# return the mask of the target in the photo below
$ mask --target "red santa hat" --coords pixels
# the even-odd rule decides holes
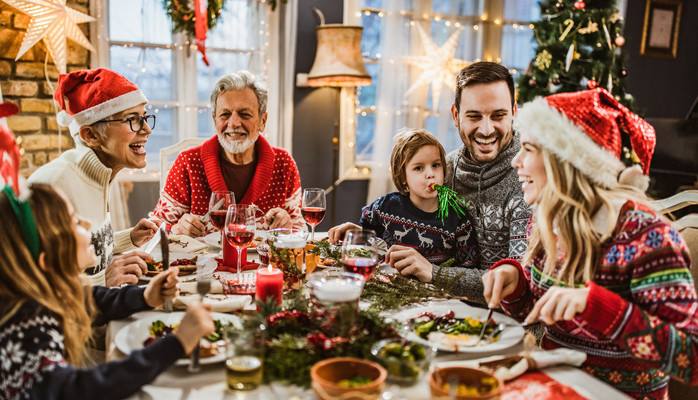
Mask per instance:
[[[592,90],[556,94],[544,98],[540,97],[524,105],[517,115],[514,126],[517,131],[523,132],[560,159],[569,162],[594,182],[605,188],[612,188],[620,184],[631,185],[643,190],[647,189],[649,181],[649,166],[656,142],[655,130],[651,125],[625,107],[603,88],[597,88]]]
[[[121,75],[113,71],[101,68],[94,70],[82,70],[60,75],[58,79],[58,85],[54,97],[61,109],[57,116],[58,124],[69,127],[72,135],[77,138],[80,127],[94,123],[115,114],[148,101],[145,95],[137,86]]]
[[[0,189],[6,185],[11,185],[15,193],[19,193],[19,181],[20,153],[14,135],[4,123],[0,121]],[[2,118],[16,114],[19,110],[16,104],[10,102],[0,103],[0,118]]]

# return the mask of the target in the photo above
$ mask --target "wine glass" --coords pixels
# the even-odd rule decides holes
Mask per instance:
[[[302,204],[301,209],[302,215],[305,220],[311,227],[311,242],[314,241],[314,232],[315,226],[319,224],[324,218],[326,210],[326,198],[324,189],[318,188],[307,188],[303,190]]]
[[[255,236],[256,222],[256,213],[257,207],[253,205],[239,204],[229,206],[227,211],[224,229],[226,238],[231,245],[237,249],[237,278],[240,279],[241,267],[241,254],[243,249],[247,248]]]
[[[224,234],[223,230],[225,223],[228,207],[235,204],[235,197],[234,192],[228,191],[213,191],[210,196],[209,209],[210,222],[215,228],[221,232],[220,245],[223,246]]]
[[[352,229],[346,232],[342,246],[342,258],[341,262],[345,271],[362,275],[367,282],[376,270],[378,263],[378,251],[375,245],[376,239],[376,235],[375,231],[366,229]]]

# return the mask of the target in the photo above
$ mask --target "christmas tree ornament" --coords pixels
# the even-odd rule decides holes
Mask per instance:
[[[565,7],[564,3],[560,2],[558,2],[557,4],[556,2],[556,7],[558,11],[560,11],[564,10]]]
[[[614,41],[617,46],[622,47],[625,43],[625,38],[622,36],[617,36]]]
[[[567,36],[574,26],[574,22],[572,19],[568,19],[563,22],[563,24],[567,26],[561,35],[560,34],[559,41],[564,41]]]
[[[569,48],[567,54],[566,53],[565,66],[565,70],[568,72],[570,69],[573,60],[575,59],[574,56],[576,52],[574,42]]]
[[[581,1],[576,1],[574,4],[575,9],[580,10],[584,10],[584,9],[586,6],[585,2]]]
[[[462,198],[459,194],[452,189],[441,185],[431,184],[429,187],[437,192],[438,202],[439,204],[437,217],[441,219],[443,225],[444,222],[444,218],[448,217],[449,212],[449,208],[453,208],[457,214],[462,216],[466,214],[463,208],[468,209],[470,208],[469,203]]]
[[[580,30],[577,31],[582,34],[588,34],[593,33],[598,31],[598,25],[596,22],[592,22],[589,18],[587,27],[578,29]]]
[[[534,63],[537,68],[542,71],[546,70],[550,65],[552,60],[552,55],[546,50],[541,51],[543,52],[538,53],[535,59]]]
[[[626,77],[627,75],[627,71],[624,69],[620,71],[620,74],[622,77]]]
[[[537,81],[533,78],[531,78],[528,82],[529,86],[533,87],[537,86]]]
[[[16,58],[17,60],[32,47],[42,39],[58,70],[62,74],[66,74],[67,47],[66,38],[70,38],[79,45],[93,52],[97,51],[76,24],[96,21],[96,19],[66,6],[66,0],[4,0],[10,5],[30,16],[30,22]]]
[[[609,49],[612,50],[613,50],[612,42],[611,41],[611,37],[609,32],[605,24],[603,26],[604,36],[606,40],[606,43]]]
[[[554,85],[559,85],[561,81],[558,74],[553,74],[551,77],[551,83]]]
[[[598,86],[598,82],[593,78],[591,79],[590,79],[586,82],[586,86],[590,89],[594,89]]]

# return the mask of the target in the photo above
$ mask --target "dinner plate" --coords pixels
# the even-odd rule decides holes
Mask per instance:
[[[203,237],[203,241],[210,246],[216,248],[221,248],[220,240],[221,238],[220,232],[214,232]],[[266,236],[266,231],[257,231],[255,235],[255,241],[258,241],[261,237],[263,240]],[[247,253],[252,253],[256,252],[256,248],[251,246],[247,248]]]
[[[203,265],[210,260],[210,257],[200,255],[184,253],[172,253],[171,251],[169,259],[170,264],[175,261],[179,259],[191,259],[198,256],[196,264],[199,265],[199,264]],[[213,273],[217,267],[217,263],[212,263],[207,267],[210,271],[206,269],[203,271],[206,273]],[[179,277],[180,281],[181,280],[195,277],[196,274],[195,271],[189,274],[181,275]],[[160,252],[152,254],[154,261],[158,262],[162,261],[162,256]],[[154,277],[142,275],[139,279],[143,281],[150,281]]]
[[[127,355],[133,352],[144,348],[143,342],[150,336],[149,328],[154,321],[160,320],[169,325],[180,322],[184,316],[185,312],[173,312],[171,313],[161,313],[147,316],[130,323],[119,330],[114,338],[114,342],[117,348],[122,352]],[[219,320],[224,321],[238,325],[242,322],[236,315],[212,312],[212,316],[214,320]],[[226,359],[225,349],[221,349],[218,355],[210,357],[200,357],[200,364],[211,364],[221,362]],[[179,358],[174,365],[185,366],[190,364],[190,358]]]
[[[504,323],[507,325],[499,336],[500,340],[475,346],[463,346],[447,345],[442,343],[429,341],[420,337],[413,330],[406,334],[406,339],[416,341],[426,345],[437,347],[440,351],[453,352],[482,353],[506,349],[514,346],[522,340],[524,334],[524,330],[516,320],[495,311],[492,317],[497,324]],[[405,323],[410,319],[415,318],[425,312],[430,312],[437,316],[443,315],[450,311],[455,312],[455,318],[462,319],[468,317],[475,318],[481,321],[486,318],[488,310],[483,308],[476,308],[468,305],[457,300],[450,300],[446,301],[434,302],[428,304],[409,308],[398,312],[392,315],[393,318],[401,322]]]

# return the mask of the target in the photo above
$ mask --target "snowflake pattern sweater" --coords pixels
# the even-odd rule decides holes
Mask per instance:
[[[475,163],[469,159],[469,154],[464,146],[448,154],[446,173],[444,181],[447,186],[453,189],[469,201],[472,206],[470,211],[477,234],[480,262],[487,269],[500,260],[509,258],[519,260],[527,249],[526,238],[526,228],[531,211],[530,207],[524,202],[522,189],[515,170],[510,163],[520,148],[519,135],[515,133],[510,146],[499,154],[493,161],[486,163]]]
[[[61,325],[55,314],[33,301],[21,305],[0,328],[0,398],[14,400],[27,399],[119,399],[127,397],[138,391],[140,387],[152,381],[163,371],[186,353],[176,337],[169,335],[145,348],[134,352],[125,359],[106,363],[90,368],[76,368],[66,362]],[[144,287],[131,286],[120,289],[109,289],[102,287],[92,287],[96,308],[100,311],[98,324],[113,319],[124,318],[134,312],[149,309],[143,298]]]
[[[586,309],[571,321],[559,322],[546,328],[543,346],[548,349],[566,347],[588,353],[583,369],[636,399],[667,399],[667,386],[670,375],[694,385],[698,383],[698,302],[693,281],[689,271],[690,259],[684,241],[670,223],[647,206],[628,201],[621,207],[614,234],[602,245],[600,263],[592,281],[586,285],[590,288]],[[502,301],[502,309],[521,320],[526,316],[537,299],[556,283],[542,272],[546,256],[539,254],[520,273],[526,279],[520,279],[516,291]]]
[[[208,211],[211,191],[228,191],[222,175],[219,158],[220,145],[217,136],[214,136],[201,145],[182,152],[177,158],[168,174],[165,186],[154,211],[150,214],[166,221],[169,225],[174,224],[186,213],[202,216]],[[239,204],[256,204],[265,214],[269,209],[279,207],[285,209],[292,219],[294,228],[304,228],[305,224],[300,212],[301,196],[300,176],[295,162],[286,150],[271,146],[262,135],[255,143],[258,162],[254,176],[243,198],[235,200]],[[268,226],[260,215],[257,226],[258,229],[268,229]],[[210,221],[207,225],[207,234],[216,230]]]
[[[434,284],[444,284],[451,281],[457,275],[462,275],[464,280],[481,282],[480,276],[488,270],[479,268],[477,257],[477,245],[469,215],[460,216],[452,210],[442,224],[437,212],[425,212],[415,206],[407,195],[394,192],[381,197],[362,209],[361,223],[362,227],[374,230],[390,247],[395,244],[414,248],[434,266]],[[459,293],[459,295],[470,297],[482,297],[482,290],[478,290],[476,285],[470,285],[466,293]],[[454,257],[456,261],[455,266],[442,268],[438,265]]]

